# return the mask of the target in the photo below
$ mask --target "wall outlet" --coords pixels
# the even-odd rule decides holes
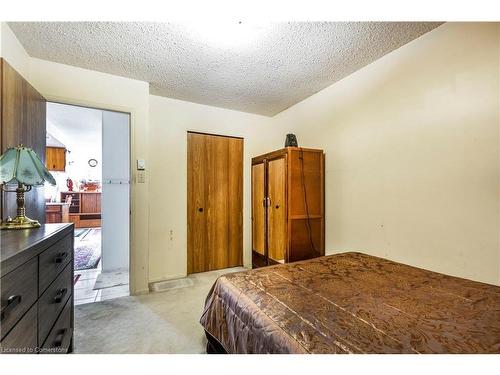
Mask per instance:
[[[173,241],[173,230],[170,230],[169,235],[170,233],[170,241]]]

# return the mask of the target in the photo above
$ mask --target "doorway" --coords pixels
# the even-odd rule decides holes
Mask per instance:
[[[46,165],[57,181],[56,187],[47,186],[45,190],[47,223],[73,223],[75,227],[74,250],[74,275],[75,305],[90,303],[129,295],[130,191],[130,114],[79,106],[47,102],[47,138]]]
[[[188,229],[187,273],[189,274],[239,266],[243,264],[243,138],[188,132],[187,139],[187,174],[188,178],[187,197]]]

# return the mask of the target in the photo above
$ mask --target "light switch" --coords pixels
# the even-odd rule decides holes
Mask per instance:
[[[145,160],[143,159],[138,159],[137,162],[137,170],[145,170]]]
[[[139,171],[137,174],[137,182],[140,183],[145,183],[145,172],[143,171]]]

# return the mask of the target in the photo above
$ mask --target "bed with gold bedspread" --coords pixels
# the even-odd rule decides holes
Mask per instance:
[[[248,353],[500,353],[500,287],[441,274],[359,253],[343,253],[299,262],[228,274],[221,277],[214,284],[206,300],[205,308],[200,321],[209,339],[207,352]]]

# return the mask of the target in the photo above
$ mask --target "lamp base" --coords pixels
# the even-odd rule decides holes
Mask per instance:
[[[0,226],[0,230],[19,229],[26,229],[37,228],[41,226],[39,222],[36,220],[31,219],[25,216],[17,216],[13,219],[9,218],[8,219],[1,222]]]

